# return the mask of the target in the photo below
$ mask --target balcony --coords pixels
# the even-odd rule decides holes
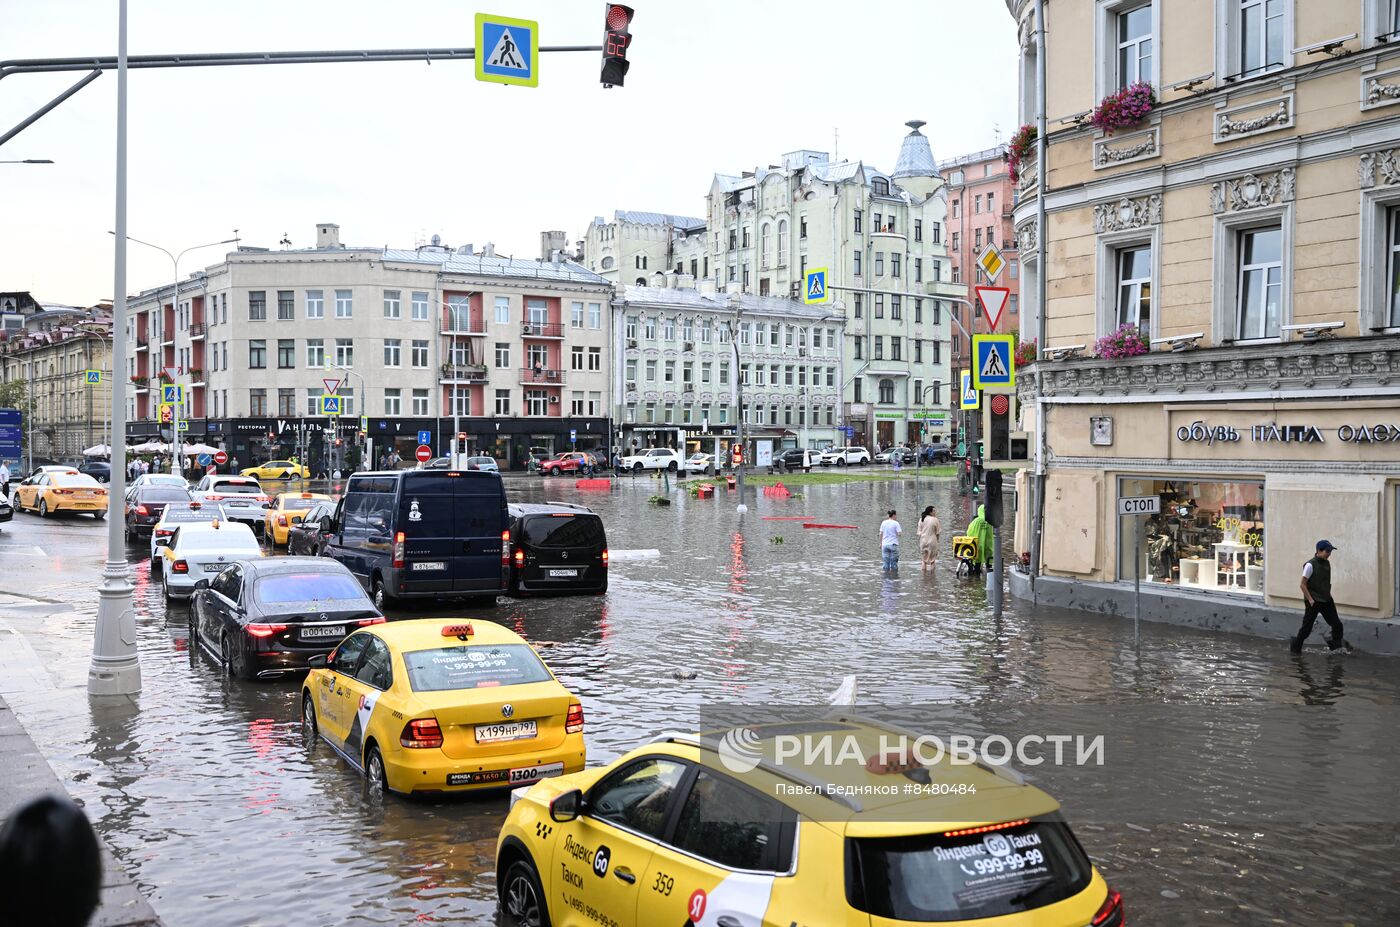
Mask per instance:
[[[160,347],[164,348],[168,347],[173,348],[175,343],[173,331],[166,336],[164,334],[160,343]]]
[[[204,369],[191,367],[186,372],[191,380],[190,386],[194,388],[203,388],[206,384]]]
[[[541,368],[522,368],[520,372],[520,383],[526,385],[534,385],[557,386],[562,385],[564,377],[564,371],[559,369]]]
[[[487,335],[485,323],[479,320],[458,320],[455,326],[449,321],[444,323],[439,335],[446,337],[458,336],[456,337],[483,336]]]
[[[136,336],[135,343],[137,349],[140,350],[145,349],[149,347],[149,339],[147,335],[141,334]]]
[[[442,364],[440,375],[440,384],[463,384],[484,383],[487,379],[488,374],[486,365],[472,364]]]
[[[145,393],[149,390],[150,378],[143,376],[131,376],[131,381],[137,394]]]
[[[190,327],[190,341],[202,341],[206,336],[206,325],[202,322],[195,322]]]
[[[523,338],[562,339],[564,336],[564,325],[555,323],[523,322],[521,332]]]

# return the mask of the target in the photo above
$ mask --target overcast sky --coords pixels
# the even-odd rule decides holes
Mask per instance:
[[[591,218],[621,208],[701,215],[711,175],[775,163],[783,152],[807,147],[839,153],[891,171],[908,119],[924,119],[938,159],[990,147],[1015,131],[1015,30],[1003,0],[634,0],[632,64],[625,88],[602,89],[598,53],[544,54],[536,90],[478,83],[471,62],[342,64],[140,70],[130,72],[129,234],[177,250],[238,235],[245,244],[276,247],[285,234],[297,248],[314,244],[316,222],[337,222],[347,245],[411,247],[436,233],[452,246],[495,242],[500,253],[538,257],[538,232],[557,227],[577,239]],[[40,300],[86,305],[111,296],[116,72],[107,73],[0,149],[0,159],[50,158],[54,165],[0,165],[0,290],[30,290]],[[365,48],[467,47],[473,45],[473,16],[478,10],[540,21],[543,44],[600,44],[603,0],[397,0],[130,0],[130,54]],[[0,0],[0,59],[115,55],[117,0]],[[19,122],[82,74],[14,75],[0,82],[0,132]],[[134,244],[129,253],[128,292],[164,283],[172,274],[168,257]],[[218,259],[218,248],[187,254],[180,275]]]

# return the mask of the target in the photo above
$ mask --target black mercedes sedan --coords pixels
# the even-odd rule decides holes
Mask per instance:
[[[305,670],[311,657],[329,654],[345,636],[361,627],[385,622],[351,571],[330,558],[288,557],[236,561],[214,578],[200,581],[192,597],[189,622],[191,647],[202,648],[231,674],[244,679],[272,678]]]
[[[125,536],[129,541],[142,534],[149,534],[160,520],[167,505],[173,503],[189,503],[192,498],[188,490],[177,486],[157,485],[146,485],[127,496],[125,504]]]

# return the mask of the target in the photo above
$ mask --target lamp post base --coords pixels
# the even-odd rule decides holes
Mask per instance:
[[[96,621],[93,652],[88,677],[88,691],[90,695],[127,695],[140,693],[142,681],[138,653],[133,591],[125,561],[109,561],[103,574],[103,581],[99,591],[99,606]]]

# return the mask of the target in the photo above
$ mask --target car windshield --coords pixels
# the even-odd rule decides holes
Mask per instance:
[[[317,572],[277,574],[259,578],[255,585],[254,592],[255,599],[264,604],[280,604],[321,600],[367,600],[364,590],[352,576],[337,572]]]
[[[144,478],[147,484],[154,484],[187,485],[187,481],[183,477],[165,474],[158,474],[156,475],[145,475]]]
[[[888,838],[858,838],[848,841],[851,849],[847,893],[855,906],[875,918],[906,922],[962,921],[1002,916],[1038,908],[1061,901],[1083,890],[1090,883],[1091,865],[1078,844],[1062,821],[1041,819],[985,833],[955,835],[935,834]]]
[[[317,500],[297,497],[285,498],[281,500],[282,509],[288,511],[297,511],[308,510],[314,505]]]
[[[541,682],[551,678],[548,670],[527,644],[522,644],[457,646],[407,652],[403,655],[412,689],[419,692],[510,686]]]
[[[604,544],[604,533],[600,518],[593,515],[577,515],[560,513],[532,515],[524,518],[523,527],[526,543],[532,547],[598,547]]]
[[[494,458],[488,457],[468,457],[468,463],[473,464],[481,464],[494,463]]]
[[[190,497],[188,492],[179,487],[159,486],[143,487],[138,490],[137,497],[139,502],[165,502],[188,501]]]

